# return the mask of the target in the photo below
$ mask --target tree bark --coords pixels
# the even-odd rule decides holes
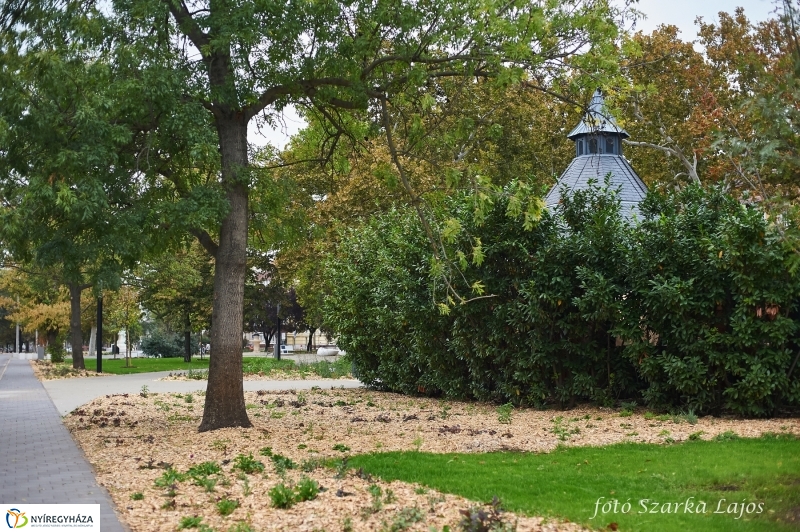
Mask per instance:
[[[203,419],[199,428],[200,432],[229,427],[252,427],[246,411],[243,393],[242,344],[244,289],[246,269],[246,252],[248,232],[248,194],[246,168],[248,163],[247,148],[247,121],[243,113],[231,111],[215,117],[220,144],[222,167],[222,183],[225,188],[230,210],[221,223],[214,279],[211,342],[214,354],[210,358],[209,375]]]
[[[96,325],[92,325],[90,335],[88,350],[88,354],[90,357],[96,355],[96,331],[97,333]]]
[[[78,369],[85,369],[82,347],[81,314],[81,297],[82,287],[77,283],[68,283],[70,295],[70,340],[72,347],[73,368]]]
[[[309,335],[307,344],[306,351],[310,352],[312,350],[313,344],[313,338],[315,333],[317,329],[315,328],[309,328]]]

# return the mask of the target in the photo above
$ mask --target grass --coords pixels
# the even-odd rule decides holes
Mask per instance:
[[[184,362],[182,358],[178,357],[174,358],[132,358],[131,363],[132,367],[125,368],[125,361],[124,357],[116,359],[108,358],[104,355],[102,365],[103,372],[107,373],[120,375],[142,373],[166,371],[208,370],[209,358],[201,359],[198,357],[192,357],[192,362],[188,363]],[[93,372],[96,368],[96,364],[93,360],[86,360],[86,369]],[[68,358],[65,364],[71,366],[72,360]]]
[[[502,499],[504,508],[529,515],[541,515],[569,520],[599,529],[615,523],[623,530],[673,531],[694,530],[729,532],[748,531],[795,531],[800,520],[800,440],[787,436],[713,441],[692,441],[678,445],[620,444],[602,447],[561,447],[550,453],[433,454],[414,452],[380,453],[351,457],[348,464],[385,479],[412,482],[479,501],[490,501],[495,494]],[[706,502],[705,513],[686,513],[685,500],[693,496],[694,511],[701,509],[700,502]],[[734,503],[738,505],[732,513],[713,513],[719,508],[724,512]],[[622,505],[630,501],[631,509],[623,514]],[[643,512],[641,502],[646,499],[647,512]],[[656,513],[650,513],[657,502]]]
[[[262,373],[267,375],[276,370],[295,370],[306,376],[312,377],[335,378],[350,375],[350,362],[344,357],[332,362],[324,361],[313,363],[296,364],[291,360],[285,359],[279,360],[269,357],[244,357],[243,362],[243,371],[244,375]],[[182,358],[131,358],[131,367],[125,367],[125,358],[114,359],[103,357],[103,372],[120,375],[164,371],[184,372],[199,371],[198,376],[206,379],[209,365],[209,358],[192,357],[192,362],[188,363],[184,362]],[[58,372],[62,365],[66,369],[71,368],[72,360],[68,359],[63,363],[54,365],[54,372]],[[94,360],[87,360],[86,365],[88,371],[93,371],[96,367]]]

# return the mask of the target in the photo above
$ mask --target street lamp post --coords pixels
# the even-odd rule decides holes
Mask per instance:
[[[277,312],[276,316],[277,320],[277,327],[275,347],[275,357],[277,360],[281,360],[281,345],[280,347],[281,339],[281,329],[280,306],[280,302],[277,305]]]
[[[97,300],[97,327],[95,344],[96,344],[96,368],[97,373],[102,373],[102,355],[103,321],[103,298],[101,293]]]

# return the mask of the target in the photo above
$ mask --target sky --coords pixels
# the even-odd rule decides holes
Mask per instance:
[[[699,15],[707,22],[715,21],[719,12],[723,11],[731,13],[739,6],[743,7],[745,14],[753,23],[768,19],[775,10],[775,0],[639,0],[637,9],[648,15],[646,19],[638,21],[635,29],[650,33],[660,24],[671,24],[677,26],[681,31],[680,37],[685,40],[695,40],[697,27],[694,22]],[[248,133],[248,142],[261,146],[269,143],[279,148],[284,148],[290,137],[303,127],[304,122],[296,113],[292,107],[284,111],[284,123],[273,130],[268,128],[259,132],[252,120]]]

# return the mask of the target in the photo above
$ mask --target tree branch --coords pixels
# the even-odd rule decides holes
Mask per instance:
[[[219,246],[218,245],[205,230],[199,229],[190,229],[189,232],[198,239],[199,243],[207,250],[212,257],[216,258]]]
[[[207,55],[202,49],[210,44],[210,39],[208,35],[202,31],[183,0],[163,0],[176,22],[183,32],[191,41],[205,59]]]

